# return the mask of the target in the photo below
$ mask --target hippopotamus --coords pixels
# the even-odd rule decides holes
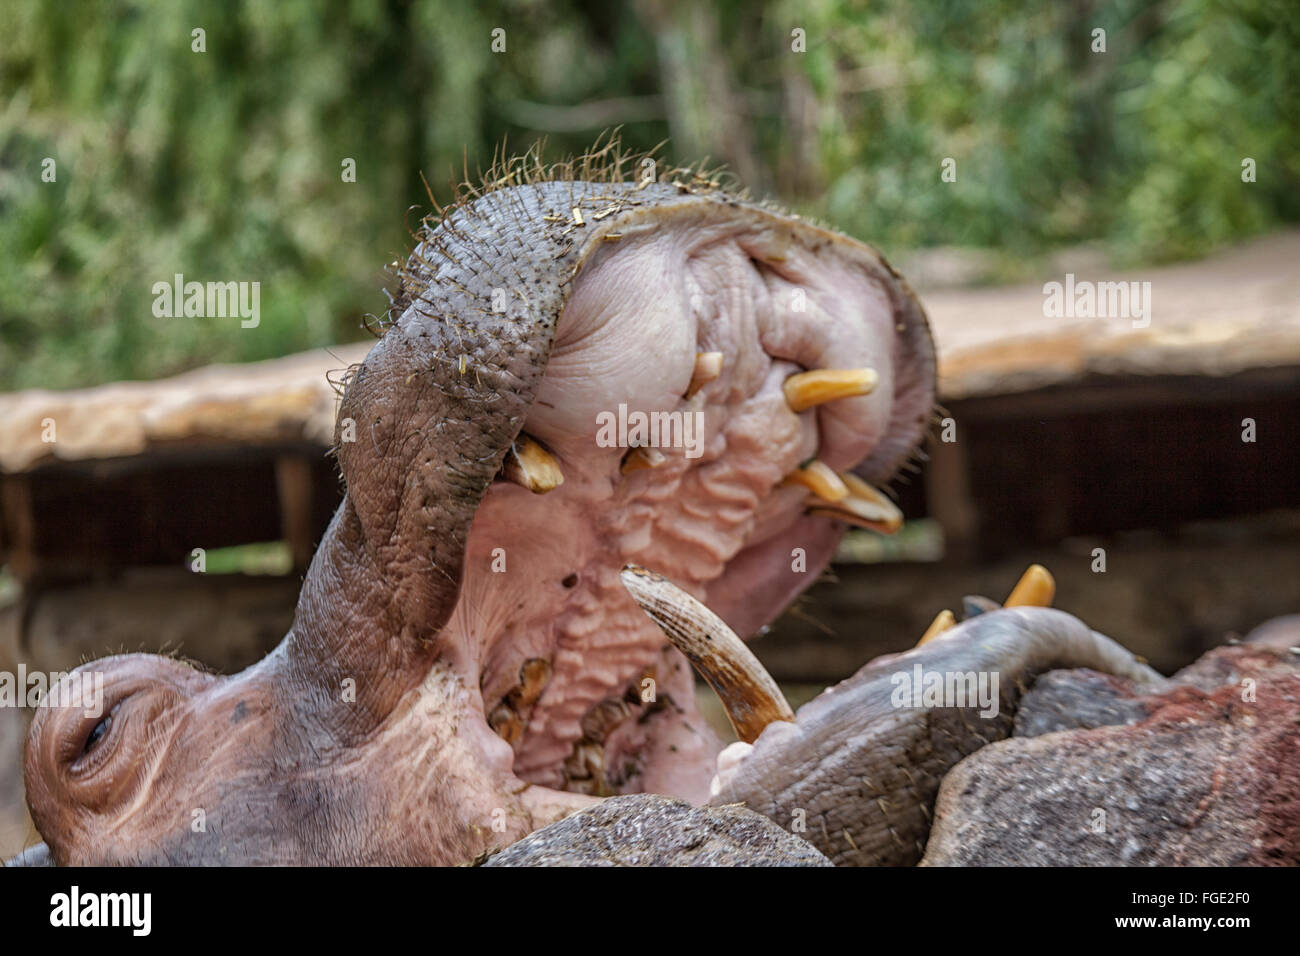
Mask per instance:
[[[1036,605],[988,610],[898,658],[876,662],[794,713],[742,640],[769,623],[828,566],[846,526],[893,532],[902,522],[887,485],[915,454],[933,419],[937,364],[924,310],[906,282],[869,245],[754,200],[703,169],[656,169],[608,144],[575,161],[544,166],[535,152],[500,164],[419,226],[376,344],[345,378],[334,445],[346,493],[306,572],[291,629],[268,656],[239,674],[217,675],[170,657],[126,653],[82,665],[104,676],[103,714],[72,707],[38,707],[24,752],[30,814],[56,864],[460,864],[474,861],[610,796],[653,792],[699,805],[740,803],[800,833],[837,863],[918,861],[939,782],[963,756],[1009,733],[1015,699],[1037,674],[1054,667],[1088,667],[1143,682],[1159,675],[1069,614]],[[913,668],[1001,675],[992,701],[945,707],[891,704],[891,674]],[[740,741],[725,749],[695,708],[693,666],[722,696]]]

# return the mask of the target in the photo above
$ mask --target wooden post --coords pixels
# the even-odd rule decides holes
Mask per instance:
[[[295,572],[301,572],[307,568],[313,553],[312,528],[313,511],[312,506],[313,483],[310,463],[305,456],[297,454],[286,454],[276,458],[276,477],[283,536],[289,547]]]
[[[966,562],[977,556],[977,536],[979,532],[979,516],[971,495],[967,456],[963,442],[968,436],[959,435],[956,442],[944,442],[932,436],[929,443],[929,461],[925,469],[926,493],[929,514],[939,522],[944,534],[944,560],[948,562]]]
[[[3,523],[6,529],[6,560],[12,572],[20,581],[27,582],[34,578],[39,564],[35,550],[35,518],[32,505],[31,480],[30,475],[11,475],[0,478],[0,507],[3,511]]]

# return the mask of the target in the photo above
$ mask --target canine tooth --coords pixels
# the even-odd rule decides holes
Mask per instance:
[[[1050,607],[1055,595],[1055,585],[1054,578],[1046,568],[1038,564],[1033,564],[1024,573],[1004,603],[1003,607],[1031,606]]]
[[[902,513],[885,494],[850,472],[841,472],[839,476],[849,493],[847,497],[835,502],[829,502],[810,497],[806,503],[811,513],[829,517],[886,534],[894,534],[901,528],[903,521]]]
[[[917,643],[918,647],[925,644],[956,625],[954,613],[948,609],[943,609],[933,620]]]
[[[705,384],[717,378],[721,373],[723,361],[723,352],[702,352],[697,354],[693,373],[685,395],[686,398],[690,398]]]
[[[661,576],[635,565],[627,565],[621,573],[622,582],[635,601],[664,632],[672,643],[686,656],[717,693],[740,740],[751,744],[769,723],[776,721],[794,721],[794,714],[779,687],[737,635],[716,615],[696,599]]]
[[[853,369],[819,369],[792,375],[783,383],[783,390],[788,404],[792,411],[800,412],[820,404],[839,399],[870,394],[879,382],[878,374],[871,368]]]
[[[639,470],[656,468],[666,460],[666,456],[656,448],[642,446],[631,449],[625,457],[621,466],[621,473],[625,475]]]
[[[521,434],[516,440],[503,466],[503,475],[507,479],[521,485],[534,493],[541,494],[551,491],[563,484],[564,477],[556,458],[538,442],[526,434]]]
[[[850,489],[842,479],[828,465],[818,460],[814,460],[790,473],[784,480],[784,484],[795,484],[803,486],[825,501],[834,503],[842,501],[850,495]]]

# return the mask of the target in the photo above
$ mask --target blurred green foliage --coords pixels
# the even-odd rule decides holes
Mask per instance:
[[[67,386],[167,374],[206,362],[258,359],[360,336],[363,313],[383,311],[381,265],[406,253],[409,229],[428,205],[421,172],[443,200],[454,169],[485,167],[503,138],[520,150],[545,134],[555,155],[581,150],[605,127],[623,124],[627,144],[645,149],[670,136],[668,159],[725,161],[752,187],[896,253],[932,245],[976,246],[1025,261],[1061,246],[1098,238],[1123,263],[1191,256],[1300,217],[1300,21],[1288,0],[1091,0],[1031,5],[1007,0],[718,0],[566,0],[273,2],[176,0],[4,0],[0,19],[0,387]],[[260,281],[262,321],[255,330],[226,319],[154,318],[151,287],[177,273],[197,281]],[[1257,161],[1258,183],[1241,183],[1242,157]],[[957,160],[957,182],[939,181],[943,157]],[[206,30],[206,53],[191,51],[193,28]],[[356,159],[357,182],[341,180],[343,159]],[[41,182],[44,158],[56,161],[57,182]],[[1090,51],[1095,28],[1106,30],[1106,53]],[[505,30],[506,52],[492,52],[492,30]],[[806,35],[806,52],[792,52],[796,28]]]

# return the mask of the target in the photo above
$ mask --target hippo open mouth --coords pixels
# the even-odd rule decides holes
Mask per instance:
[[[512,771],[522,781],[559,790],[598,795],[647,790],[700,800],[706,797],[718,744],[694,709],[691,669],[625,592],[619,573],[630,564],[661,571],[747,635],[777,615],[829,561],[841,528],[835,517],[895,528],[898,514],[886,496],[842,472],[865,461],[872,476],[887,476],[920,438],[931,413],[933,362],[924,319],[904,288],[866,247],[782,216],[733,201],[704,182],[684,185],[548,183],[482,198],[474,208],[490,224],[517,202],[550,227],[556,249],[572,240],[578,259],[536,392],[499,474],[480,503],[468,538],[461,594],[438,642],[470,649],[461,678],[480,689],[486,723],[510,746]],[[440,279],[421,280],[411,311]],[[831,516],[808,514],[811,505],[836,512]]]
[[[612,793],[658,792],[700,802],[738,778],[734,755],[717,782],[719,743],[696,711],[688,651],[723,695],[742,739],[752,742],[772,719],[792,719],[741,652],[713,642],[727,628],[701,622],[709,611],[744,636],[771,620],[825,568],[847,523],[893,531],[902,517],[879,488],[917,447],[932,415],[934,351],[922,310],[906,285],[868,246],[731,194],[706,174],[682,169],[629,182],[626,161],[611,144],[578,162],[544,170],[534,154],[505,164],[421,230],[383,336],[350,378],[338,412],[337,453],[348,492],[307,573],[292,631],[268,658],[237,676],[215,677],[163,658],[134,654],[85,665],[105,673],[105,718],[43,707],[33,723],[25,764],[31,813],[57,862],[463,863]],[[698,600],[698,621],[671,610]],[[1118,659],[1096,651],[1082,656],[1099,667]],[[757,747],[749,766],[768,767]]]

